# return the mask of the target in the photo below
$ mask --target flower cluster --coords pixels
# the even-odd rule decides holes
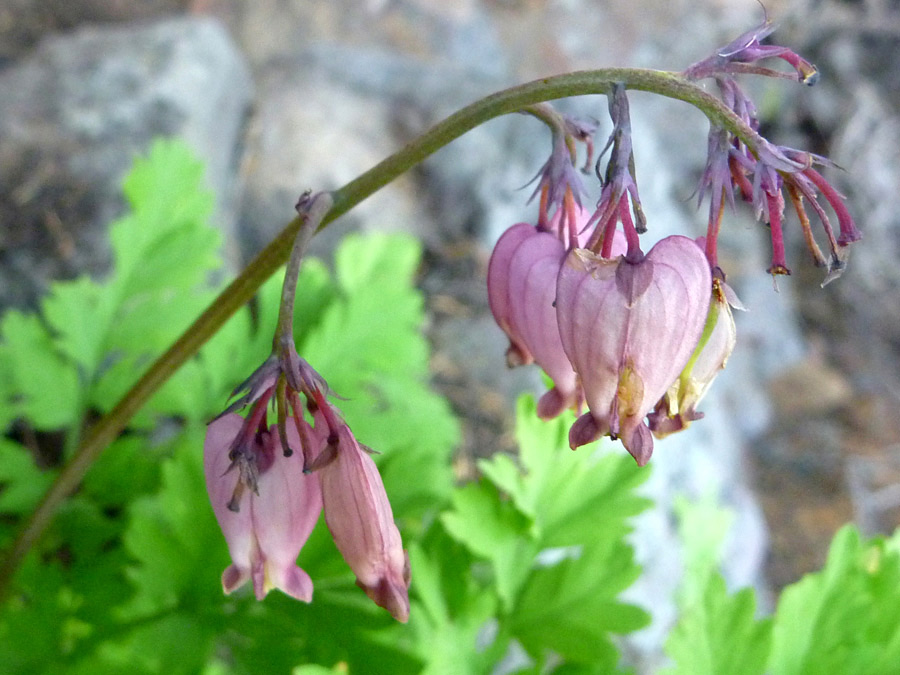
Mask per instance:
[[[313,584],[308,574],[296,565],[296,559],[322,512],[336,545],[357,578],[357,583],[375,603],[389,611],[399,621],[406,622],[409,615],[409,564],[380,475],[367,447],[361,445],[328,397],[330,390],[324,379],[296,351],[292,330],[295,291],[300,264],[308,242],[333,204],[329,193],[304,193],[297,206],[301,222],[285,276],[279,320],[271,356],[231,394],[238,397],[208,428],[204,449],[205,478],[213,508],[233,560],[222,576],[223,589],[228,594],[249,580],[260,601],[274,587],[306,603],[312,600]],[[270,402],[277,412],[277,423],[270,427],[267,420]],[[235,411],[250,405],[246,419]]]
[[[623,85],[615,85],[607,96],[613,129],[596,165],[603,189],[593,213],[582,208],[583,188],[575,172],[574,142],[590,140],[574,123],[554,126],[553,152],[539,174],[540,205],[537,226],[519,222],[506,231],[496,244],[488,269],[489,302],[496,321],[509,338],[508,366],[537,363],[554,382],[538,403],[538,415],[550,419],[568,408],[582,412],[569,431],[572,449],[606,435],[620,440],[641,466],[651,458],[653,438],[679,431],[703,416],[696,408],[735,347],[736,331],[731,308],[742,308],[717,261],[717,239],[725,204],[734,205],[735,193],[753,204],[759,217],[768,220],[773,250],[771,274],[787,274],[783,233],[785,194],[790,198],[815,261],[828,267],[827,282],[843,270],[847,245],[860,238],[840,195],[813,166],[829,164],[823,157],[773,145],[759,135],[755,107],[733,78],[738,73],[787,76],[757,64],[759,60],[776,56],[793,66],[798,81],[811,84],[817,79],[814,66],[786,48],[760,45],[772,30],[767,22],[682,73],[688,79],[714,77],[725,103],[745,129],[744,138],[715,125],[709,135],[708,158],[699,189],[700,199],[710,196],[710,217],[706,236],[696,240],[676,235],[662,239],[645,254],[639,236],[648,229],[637,186],[628,102]],[[806,207],[811,207],[821,221],[832,251],[827,261],[812,234]],[[816,198],[821,194],[837,216],[840,232],[836,237],[828,215]],[[599,165],[608,150],[610,154],[603,173]]]
[[[207,486],[215,514],[228,544],[232,562],[221,577],[226,594],[250,580],[258,600],[274,587],[298,599],[311,602],[313,586],[309,576],[294,563],[322,512],[339,551],[357,576],[357,584],[377,603],[402,622],[408,619],[409,564],[381,479],[368,450],[359,444],[335,407],[327,399],[328,387],[319,374],[289,346],[290,362],[276,357],[269,358],[235,393],[247,392],[209,425],[204,450],[204,462]],[[267,422],[267,409],[273,399],[287,404],[277,403],[279,422],[270,427]],[[245,419],[233,411],[246,405],[253,406]]]

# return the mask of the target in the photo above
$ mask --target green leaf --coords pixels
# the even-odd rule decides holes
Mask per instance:
[[[718,675],[725,672],[731,675],[757,675],[764,672],[771,645],[771,620],[755,621],[756,604],[753,590],[748,588],[729,596],[723,579],[719,574],[708,575],[705,589],[696,602],[685,609],[666,643],[666,652],[675,662],[675,666],[663,672],[667,675]]]
[[[498,594],[507,610],[512,608],[516,597],[532,566],[535,556],[539,550],[538,545],[528,534],[531,523],[508,502],[501,501],[495,488],[488,483],[467,485],[454,491],[451,510],[441,515],[441,522],[451,536],[464,545],[474,554],[491,562]]]
[[[5,431],[17,414],[15,400],[17,394],[13,378],[12,354],[2,340],[2,323],[0,323],[0,432]]]
[[[509,494],[520,511],[534,519],[536,536],[543,548],[576,545],[603,537],[613,539],[621,537],[631,530],[627,519],[641,512],[650,504],[649,500],[635,494],[635,490],[649,475],[648,469],[637,467],[629,457],[617,452],[598,453],[595,446],[584,447],[573,453],[568,447],[567,432],[575,417],[569,412],[548,423],[537,418],[534,398],[524,395],[518,401],[516,431],[522,467],[520,472],[508,457],[500,456],[478,463],[482,473],[496,485]]]
[[[373,233],[366,236],[354,235],[345,237],[335,256],[335,266],[341,287],[350,295],[375,287],[385,295],[405,294],[410,282],[418,267],[421,255],[421,244],[410,235]]]
[[[809,575],[783,591],[776,614],[770,668],[773,675],[790,675],[846,672],[861,675],[896,673],[896,664],[900,662],[900,556],[882,541],[864,542],[854,527],[845,525],[834,537],[825,566],[821,572]]]
[[[333,675],[347,672],[338,666],[334,668],[327,668],[323,666],[311,664],[296,667],[292,670],[291,675]]]
[[[540,660],[548,649],[573,662],[588,664],[613,672],[619,659],[618,651],[610,639],[610,634],[623,634],[640,629],[649,623],[649,616],[640,608],[617,601],[617,596],[635,581],[641,571],[634,561],[632,548],[623,539],[590,544],[558,551],[558,556],[546,566],[536,568],[526,582],[517,603],[508,620],[509,629],[535,659]]]
[[[222,265],[218,253],[219,233],[206,222],[212,207],[212,196],[203,186],[203,166],[183,142],[172,140],[156,141],[145,158],[138,158],[124,182],[124,189],[133,211],[110,226],[114,262],[112,278],[104,285],[92,333],[101,353],[113,362],[98,363],[88,380],[95,387],[90,396],[91,404],[105,411],[133,384],[152,358],[169,346],[213,298],[209,282],[210,273]],[[65,303],[70,309],[56,311],[61,316],[81,314],[81,323],[95,320],[79,303]]]
[[[14,383],[11,389],[18,394],[17,413],[28,418],[32,425],[41,430],[50,430],[64,428],[74,423],[79,411],[79,379],[75,366],[58,352],[51,336],[38,318],[14,310],[6,313],[0,325],[0,333],[6,353],[5,359],[9,365]]]
[[[32,454],[28,449],[8,439],[0,437],[0,513],[26,514],[34,509],[55,476],[56,472],[47,470],[41,470],[35,465]]]
[[[119,438],[104,451],[94,463],[83,481],[82,492],[90,497],[96,504],[108,508],[116,508],[124,506],[138,497],[156,490],[159,484],[161,458],[148,447],[147,439],[140,435],[130,435]]]
[[[90,377],[97,369],[104,355],[103,348],[110,321],[109,304],[104,296],[105,289],[87,277],[81,277],[76,280],[51,284],[49,295],[41,303],[43,314],[54,335],[56,347],[60,353],[79,366],[86,377]]]
[[[177,607],[197,607],[221,598],[219,578],[228,561],[227,550],[209,504],[203,476],[201,455],[205,429],[192,425],[175,441],[172,458],[162,465],[162,485],[158,494],[137,499],[129,507],[130,520],[123,542],[136,562],[127,572],[136,592],[134,600],[121,610],[124,617],[142,616]]]
[[[123,297],[167,287],[187,288],[202,282],[207,271],[219,267],[214,239],[218,236],[215,231],[198,225],[204,225],[213,207],[212,195],[203,185],[203,165],[182,140],[156,140],[145,158],[138,158],[123,183],[123,190],[132,208],[132,215],[122,219],[111,227],[111,236],[116,263],[116,284]],[[189,246],[203,244],[195,248]]]
[[[336,283],[332,280],[325,264],[316,258],[308,258],[303,262],[298,279],[297,290],[295,298],[294,327],[296,340],[302,343],[306,336],[315,331],[327,307],[339,297],[339,290]],[[267,303],[260,300],[259,326],[274,326],[277,322],[277,313],[284,273],[274,274],[270,295],[272,299]],[[268,312],[264,311],[265,306],[269,308]]]
[[[505,652],[509,639],[497,634],[492,641],[484,639],[485,629],[496,608],[496,597],[477,585],[469,571],[471,560],[450,541],[447,537],[436,528],[437,536],[430,536],[425,547],[413,546],[410,550],[410,563],[416,574],[410,621],[419,655],[425,663],[422,673],[438,675],[445,673],[464,675],[468,673],[488,673]]]
[[[76,671],[85,674],[100,672],[164,675],[192,675],[201,671],[211,655],[215,636],[209,624],[197,620],[197,616],[186,613],[171,612],[139,624],[123,626],[124,634],[117,635],[101,644],[96,654],[84,660]]]
[[[459,428],[446,401],[433,392],[428,385],[428,345],[421,330],[424,320],[423,299],[411,282],[421,249],[411,238],[394,235],[347,236],[336,254],[339,295],[322,294],[333,299],[297,349],[326,379],[334,392],[348,399],[336,402],[359,440],[382,454],[376,456],[398,518],[419,515],[448,499],[453,479],[448,460],[459,436]]]
[[[18,573],[8,600],[0,606],[0,663],[4,672],[19,675],[40,675],[57,671],[51,666],[60,654],[68,634],[67,628],[71,618],[71,604],[68,600],[61,572],[57,565],[39,563],[37,555],[32,554],[27,557]]]
[[[508,457],[498,456],[478,464],[488,480],[454,491],[453,510],[441,516],[448,532],[474,554],[491,561],[497,590],[506,611],[500,625],[519,641],[539,664],[550,651],[562,656],[569,662],[613,671],[619,657],[609,633],[627,633],[648,623],[646,612],[615,599],[640,573],[625,537],[630,530],[628,518],[646,508],[647,500],[636,495],[634,489],[648,474],[635,466],[631,458],[584,448],[573,454],[567,447],[566,433],[573,419],[569,415],[549,423],[537,419],[533,398],[521,397],[518,409],[517,423],[521,468]],[[503,500],[498,488],[510,495]]]

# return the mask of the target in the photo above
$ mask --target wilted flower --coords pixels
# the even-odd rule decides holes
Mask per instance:
[[[815,66],[789,48],[775,45],[764,45],[760,43],[774,31],[775,27],[766,15],[762,24],[744,33],[727,45],[719,49],[712,55],[692,65],[682,73],[687,79],[700,79],[708,77],[746,73],[783,78],[792,78],[808,85],[814,85],[818,79],[818,72]],[[796,73],[790,74],[757,65],[757,62],[769,58],[779,58],[791,65]]]
[[[710,211],[706,242],[706,253],[711,265],[717,267],[717,239],[725,198],[733,204],[733,192],[736,187],[744,199],[753,203],[757,218],[765,220],[769,227],[772,244],[772,262],[768,270],[772,275],[791,274],[786,260],[783,234],[785,191],[799,217],[805,241],[816,264],[829,269],[823,285],[842,274],[847,256],[846,246],[861,238],[842,197],[813,166],[832,163],[817,155],[774,145],[758,134],[752,149],[733,134],[720,127],[713,126],[709,138],[707,165],[701,180],[700,199],[710,192]],[[759,122],[755,105],[737,83],[735,75],[745,73],[794,79],[811,86],[819,79],[816,67],[788,48],[760,43],[775,30],[766,16],[761,25],[743,34],[711,56],[692,65],[681,74],[688,79],[714,78],[724,102],[752,132],[759,132]],[[832,254],[828,260],[822,253],[812,232],[806,206],[810,206],[820,218]],[[816,198],[821,192],[837,215],[841,235],[835,237],[829,218]],[[790,74],[757,65],[760,60],[774,57],[784,60],[795,69]]]
[[[223,590],[229,594],[250,579],[257,599],[262,599],[273,587],[307,603],[312,599],[313,585],[308,574],[295,564],[297,557],[318,519],[322,506],[320,487],[316,476],[304,475],[302,461],[285,457],[275,428],[255,431],[247,438],[241,435],[245,420],[236,414],[226,414],[209,425],[204,448],[204,469],[208,491],[214,512],[227,542],[232,562],[222,575]]]
[[[618,221],[622,223],[629,250],[637,255],[639,248],[637,235],[646,231],[646,222],[637,187],[631,134],[630,111],[624,87],[620,84],[615,84],[609,96],[609,111],[614,127],[600,156],[610,149],[610,158],[607,164],[600,198],[595,212],[589,221],[594,230],[586,246],[606,258],[613,257],[611,249]],[[631,201],[631,214],[628,208],[629,197]]]
[[[666,391],[687,363],[701,335],[707,313],[711,280],[709,266],[701,250],[693,240],[679,235],[661,240],[641,261],[630,261],[627,256],[614,260],[603,259],[582,248],[570,252],[559,274],[556,303],[560,335],[564,349],[580,379],[590,412],[580,417],[570,430],[570,445],[574,448],[607,434],[620,439],[641,466],[647,462],[652,452],[653,440],[644,418]]]

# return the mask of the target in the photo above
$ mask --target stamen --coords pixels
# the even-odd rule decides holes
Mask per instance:
[[[827,262],[812,233],[808,215],[803,204],[803,197],[794,184],[788,183],[787,190],[799,219],[803,233],[805,242],[813,258],[814,264],[820,267],[827,266]]]

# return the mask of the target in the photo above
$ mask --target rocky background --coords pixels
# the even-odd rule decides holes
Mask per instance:
[[[300,191],[337,188],[455,109],[488,92],[551,73],[609,65],[681,69],[761,20],[761,8],[749,0],[358,0],[6,0],[0,10],[0,307],[34,307],[50,281],[86,272],[102,277],[108,261],[105,226],[123,209],[119,181],[133,159],[159,134],[186,138],[207,163],[209,181],[218,196],[217,222],[228,235],[228,255],[237,269],[289,220]],[[794,274],[772,286],[766,232],[745,209],[727,219],[722,263],[748,311],[739,317],[739,347],[703,407],[708,417],[688,431],[658,444],[648,490],[660,505],[636,522],[635,544],[648,572],[632,598],[653,609],[655,624],[628,643],[635,660],[648,672],[658,663],[660,642],[675,614],[670,594],[681,573],[673,506],[676,495],[717,500],[735,514],[724,565],[729,582],[774,591],[821,564],[829,539],[841,524],[853,518],[870,534],[900,525],[900,273],[896,263],[900,246],[900,6],[888,0],[769,0],[768,10],[780,23],[775,41],[792,46],[818,65],[823,77],[813,90],[786,82],[756,82],[755,89],[772,140],[829,155],[847,171],[828,174],[847,195],[865,239],[856,245],[845,277],[823,289],[796,236],[789,258]],[[416,233],[427,245],[420,283],[428,298],[435,382],[454,403],[466,426],[457,466],[461,477],[472,476],[476,457],[510,449],[512,401],[519,391],[541,387],[537,372],[502,368],[505,340],[488,313],[484,276],[492,244],[508,225],[534,216],[522,187],[544,161],[550,140],[536,121],[511,115],[473,131],[355,210],[314,243],[323,256],[350,229],[394,229]],[[653,236],[704,232],[704,215],[695,211],[692,194],[703,165],[707,130],[704,118],[679,104],[636,93],[631,97],[639,181]],[[605,99],[590,97],[560,104],[569,112],[605,118]]]

